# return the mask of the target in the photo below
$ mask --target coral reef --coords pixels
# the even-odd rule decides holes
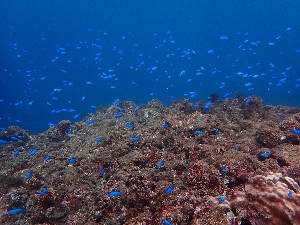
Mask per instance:
[[[230,203],[228,207],[235,210],[240,207],[244,210],[243,217],[246,218],[254,224],[261,225],[293,224],[300,224],[300,195],[298,192],[298,185],[291,177],[282,177],[282,174],[278,173],[272,173],[262,175],[258,175],[249,179],[248,182],[245,186],[245,192],[237,192],[232,195],[230,199]]]
[[[139,107],[133,102],[120,102],[108,107],[98,107],[96,114],[89,114],[83,121],[73,124],[69,121],[62,121],[41,134],[35,135],[18,127],[9,127],[5,130],[0,131],[0,138],[3,142],[0,146],[1,159],[0,164],[0,223],[5,224],[170,224],[210,224],[223,225],[240,224],[242,220],[254,224],[299,224],[299,194],[300,170],[299,166],[300,136],[291,131],[300,129],[299,109],[280,106],[263,106],[260,98],[254,96],[246,97],[238,93],[236,99],[217,100],[217,95],[211,95],[212,102],[208,111],[204,102],[191,103],[188,99],[174,101],[170,107],[165,107],[157,99]]]

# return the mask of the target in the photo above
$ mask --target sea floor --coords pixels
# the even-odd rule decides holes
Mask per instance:
[[[163,106],[157,99],[137,108],[134,102],[121,102],[106,108],[100,106],[95,114],[89,114],[83,121],[73,124],[69,121],[63,121],[44,132],[37,135],[31,135],[29,131],[16,127],[11,127],[0,132],[0,139],[4,141],[0,146],[0,224],[105,224],[110,225],[129,224],[176,224],[180,225],[195,224],[207,225],[211,224],[222,225],[230,224],[277,225],[300,224],[300,195],[299,191],[300,175],[300,136],[297,132],[300,128],[300,109],[281,106],[263,105],[260,98],[254,96],[246,97],[239,94],[236,99],[215,100],[208,105],[203,102],[192,103],[187,100],[174,101],[170,107]]]

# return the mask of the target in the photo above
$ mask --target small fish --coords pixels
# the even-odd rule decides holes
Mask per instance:
[[[232,92],[229,92],[227,93],[221,97],[226,98],[232,93]]]
[[[20,151],[20,150],[16,149],[13,153],[15,157],[16,156],[19,155]]]
[[[0,144],[9,144],[11,142],[4,140],[0,140]]]
[[[74,158],[70,158],[68,161],[68,163],[72,164],[76,163],[76,158],[72,157]]]
[[[220,197],[217,199],[221,202],[225,201],[227,198],[223,196],[221,197]]]
[[[18,140],[18,138],[14,136],[10,136],[11,140],[16,141]]]
[[[92,119],[90,119],[85,122],[86,124],[90,124],[94,123],[94,120]]]
[[[99,173],[100,176],[104,176],[103,175],[105,171],[105,170],[106,169],[102,168]]]
[[[198,135],[200,135],[204,133],[200,130],[196,130],[195,133]]]
[[[169,194],[174,190],[175,186],[173,185],[170,186],[166,189],[165,194]]]
[[[12,209],[7,212],[8,215],[14,215],[22,213],[25,211],[25,208],[14,208],[16,209]]]
[[[50,160],[51,158],[51,156],[47,156],[44,158],[44,162],[46,162]]]
[[[169,128],[167,124],[163,124],[162,126],[164,129],[168,129]]]
[[[141,107],[137,106],[133,109],[136,111]]]
[[[292,132],[294,134],[300,135],[300,130],[296,129],[293,129]]]
[[[97,142],[102,142],[101,138],[97,137],[93,139]]]
[[[289,191],[288,193],[288,197],[292,197],[293,195],[292,191]]]
[[[181,76],[187,71],[184,70],[180,72],[179,76]]]
[[[35,155],[37,153],[38,149],[36,148],[35,148],[30,152],[29,156],[31,157]]]
[[[163,167],[164,165],[164,161],[161,161],[161,162],[157,164],[156,168],[159,169]]]
[[[25,177],[24,180],[25,181],[31,178],[33,173],[31,170]]]
[[[209,113],[210,111],[210,107],[207,105],[205,105],[205,113]]]
[[[245,101],[245,103],[249,104],[252,100],[251,98],[247,98]]]
[[[113,115],[116,117],[114,118],[118,118],[122,117],[122,114],[117,113]]]
[[[172,225],[172,223],[168,220],[165,218],[163,218],[163,221],[165,225]]]
[[[133,129],[134,128],[134,124],[130,123],[126,123],[126,127]]]
[[[220,36],[220,39],[223,40],[227,40],[229,38],[226,36]]]
[[[222,168],[222,172],[224,173],[228,173],[229,172],[226,168]]]
[[[117,196],[121,196],[122,194],[122,192],[117,190],[109,192],[109,196],[113,197]]]
[[[134,136],[129,139],[132,141],[140,141],[140,137],[136,136]]]
[[[268,157],[272,154],[271,153],[266,151],[267,152],[264,152],[260,153],[260,156],[263,157]]]
[[[42,190],[39,194],[39,196],[43,196],[49,192],[47,191],[49,190],[46,189]]]

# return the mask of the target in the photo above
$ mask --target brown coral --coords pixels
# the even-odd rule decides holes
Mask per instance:
[[[238,192],[232,196],[230,206],[231,208],[244,207],[246,209],[244,217],[256,225],[275,225],[282,224],[280,225],[300,224],[300,194],[296,193],[298,192],[297,183],[292,178],[286,177],[282,177],[280,173],[275,174],[273,173],[269,173],[264,176],[258,175],[250,179],[249,182],[245,187],[246,193]]]

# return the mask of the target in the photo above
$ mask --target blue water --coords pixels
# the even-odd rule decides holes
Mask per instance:
[[[166,105],[170,104],[172,98],[188,98],[192,101],[206,100],[211,93],[218,93],[220,99],[227,93],[232,93],[228,96],[234,99],[236,90],[246,95],[256,95],[262,98],[264,104],[285,105],[300,107],[300,44],[299,40],[300,34],[300,1],[269,0],[241,1],[237,0],[189,1],[73,1],[11,1],[1,1],[0,6],[1,45],[2,55],[0,63],[1,88],[0,95],[0,127],[18,125],[35,133],[41,132],[49,128],[48,123],[56,124],[63,119],[69,119],[73,122],[83,119],[87,114],[96,110],[90,106],[109,105],[116,99],[123,101],[131,100],[138,104],[146,103],[155,97]]]

